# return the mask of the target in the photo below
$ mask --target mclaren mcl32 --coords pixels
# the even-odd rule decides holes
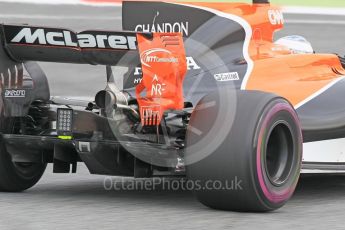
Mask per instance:
[[[263,0],[254,0],[252,4],[230,3],[123,2],[123,31],[108,31],[90,30],[77,33],[67,29],[39,27],[24,25],[0,25],[0,71],[1,75],[0,122],[1,137],[0,146],[0,191],[17,192],[31,188],[39,181],[48,164],[53,164],[54,173],[73,173],[77,171],[77,162],[84,162],[91,174],[126,176],[138,178],[163,177],[182,177],[200,186],[194,187],[194,193],[200,202],[211,208],[239,211],[272,211],[281,207],[293,196],[301,171],[325,171],[340,172],[345,170],[345,80],[344,59],[335,54],[317,54],[305,38],[298,36],[290,36],[274,41],[273,34],[284,27],[284,18],[280,9]],[[88,101],[61,97],[51,96],[47,78],[37,62],[49,62],[100,65],[104,65],[106,72],[103,77],[107,86]],[[237,188],[225,186],[211,186],[229,184],[234,178],[241,182]],[[127,72],[122,75],[117,74],[117,67],[127,67]]]

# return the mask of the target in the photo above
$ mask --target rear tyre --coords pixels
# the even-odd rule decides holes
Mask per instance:
[[[40,163],[16,163],[12,162],[11,158],[3,144],[4,143],[0,143],[0,192],[19,192],[23,191],[32,187],[39,181],[43,174],[46,168],[46,164]]]
[[[230,128],[224,137],[214,136],[223,140],[218,146],[213,146],[214,151],[199,161],[195,162],[190,161],[190,156],[197,156],[203,149],[208,148],[207,134],[217,122],[217,114],[225,113],[224,101],[220,106],[220,98],[226,98],[226,94],[214,94],[204,97],[199,103],[192,115],[187,133],[186,153],[187,173],[188,179],[199,185],[195,191],[198,200],[206,206],[217,209],[239,211],[254,211],[258,212],[275,210],[281,207],[290,199],[294,192],[299,178],[302,159],[302,135],[298,117],[293,107],[283,98],[270,94],[254,91],[241,91],[236,94],[237,101],[236,112],[230,113],[227,120],[221,121],[224,128]],[[214,107],[207,107],[203,105],[214,103]]]
[[[44,173],[46,167],[46,163],[16,163],[12,161],[11,155],[7,152],[5,144],[3,139],[0,139],[0,192],[20,192],[28,189],[34,186],[40,179]],[[13,128],[13,122],[11,121],[4,122],[0,125],[2,126],[2,131],[9,133]]]

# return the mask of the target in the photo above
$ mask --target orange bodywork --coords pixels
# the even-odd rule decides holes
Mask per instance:
[[[345,71],[342,67],[338,57],[330,54],[292,54],[288,48],[273,43],[273,38],[274,32],[283,28],[284,20],[279,17],[281,14],[280,8],[267,4],[218,3],[186,3],[186,4],[210,8],[226,13],[236,15],[247,21],[252,30],[252,36],[249,47],[249,55],[253,62],[253,69],[247,83],[243,89],[250,90],[257,90],[274,93],[287,99],[295,106],[296,106],[315,93],[321,90],[335,80],[345,75]]]

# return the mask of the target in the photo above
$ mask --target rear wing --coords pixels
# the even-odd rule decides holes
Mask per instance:
[[[123,32],[109,31],[93,31],[93,30],[76,33],[70,30],[66,29],[27,26],[9,25],[0,25],[1,36],[4,49],[8,56],[13,60],[17,62],[35,61],[71,63],[88,64],[111,65],[117,65],[124,56],[129,60],[138,56],[137,37],[137,33],[148,37],[152,37],[152,33]],[[127,65],[124,61],[121,65]]]

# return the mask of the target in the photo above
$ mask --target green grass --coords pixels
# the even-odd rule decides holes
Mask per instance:
[[[301,6],[328,7],[345,7],[345,0],[271,0],[271,3],[279,5],[296,6]],[[205,2],[253,2],[250,0],[187,0],[185,1]]]

